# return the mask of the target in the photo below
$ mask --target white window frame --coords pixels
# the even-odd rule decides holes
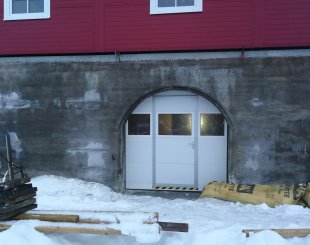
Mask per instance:
[[[158,7],[158,0],[150,0],[150,14],[162,14],[179,13],[198,12],[202,12],[203,10],[203,0],[194,0],[194,6],[184,6],[166,7]]]
[[[23,13],[13,14],[12,11],[12,0],[4,0],[4,20],[20,20],[39,19],[46,19],[50,18],[50,0],[44,0],[44,12],[38,13]]]

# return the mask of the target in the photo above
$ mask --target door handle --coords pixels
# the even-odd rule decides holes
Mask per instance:
[[[191,143],[187,143],[192,146],[193,149],[195,149],[195,142],[189,142]]]

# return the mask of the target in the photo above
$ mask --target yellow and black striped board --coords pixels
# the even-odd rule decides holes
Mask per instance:
[[[198,188],[188,187],[179,187],[163,186],[154,186],[153,189],[156,190],[174,191],[198,191]]]

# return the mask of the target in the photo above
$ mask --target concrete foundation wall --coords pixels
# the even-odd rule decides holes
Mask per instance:
[[[230,181],[248,183],[302,183],[310,181],[310,159],[308,154],[310,143],[310,56],[304,57],[275,57],[203,59],[197,60],[164,60],[115,62],[83,61],[76,58],[74,62],[57,60],[28,62],[26,57],[20,60],[0,58],[0,131],[7,131],[11,133],[16,162],[23,164],[30,175],[55,174],[100,182],[121,191],[124,186],[124,152],[123,125],[127,116],[142,98],[157,91],[175,87],[190,90],[213,99],[224,113],[230,123],[228,167]]]

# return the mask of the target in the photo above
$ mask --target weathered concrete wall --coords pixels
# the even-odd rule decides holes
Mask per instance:
[[[22,61],[10,61],[0,58],[0,131],[10,131],[14,137],[14,147],[16,152],[17,162],[23,163],[30,175],[55,174],[81,178],[100,182],[119,190],[123,187],[123,167],[122,156],[123,152],[122,125],[125,116],[139,99],[153,91],[176,86],[189,87],[211,97],[219,103],[231,122],[229,142],[229,169],[231,181],[253,183],[302,183],[310,180],[310,159],[308,153],[310,141],[310,57],[280,57],[276,58],[264,58],[195,60],[115,62],[27,62],[27,58]]]

